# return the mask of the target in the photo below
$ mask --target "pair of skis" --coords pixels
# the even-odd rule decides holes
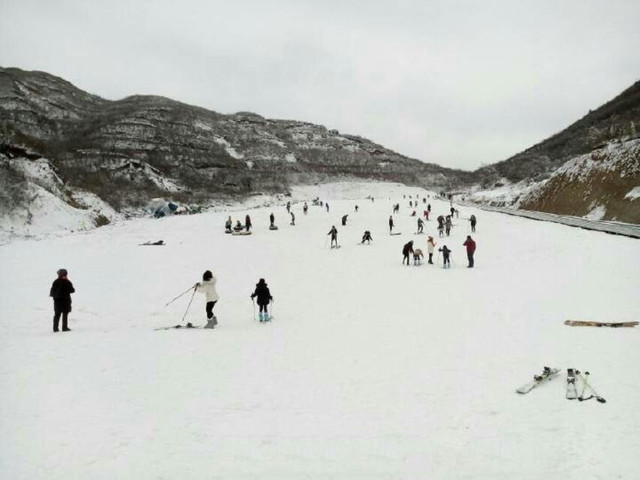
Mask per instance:
[[[606,400],[595,391],[588,381],[589,372],[585,372],[584,376],[579,370],[569,368],[567,371],[567,383],[566,398],[570,400],[577,399],[582,402],[594,398],[601,403],[606,403]],[[541,374],[535,375],[532,381],[516,389],[517,393],[526,394],[547,381],[553,380],[551,379],[560,372],[560,369],[548,367],[545,366]],[[578,394],[576,379],[580,380],[582,384],[580,394]],[[585,398],[585,393],[591,394]]]
[[[578,369],[568,368],[567,373],[567,387],[566,398],[570,400],[578,399],[581,402],[594,398],[601,403],[606,403],[606,400],[595,391],[588,381],[589,372],[584,372],[584,376]],[[579,379],[583,384],[579,395],[577,391],[576,379]],[[584,397],[587,392],[591,393],[588,397]]]

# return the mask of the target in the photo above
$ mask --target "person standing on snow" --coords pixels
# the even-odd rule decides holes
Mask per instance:
[[[272,228],[274,227],[275,217],[273,213],[271,213],[269,219],[270,217],[270,228]]]
[[[371,241],[373,240],[370,231],[366,230],[363,235],[361,243],[364,244],[365,240],[366,241],[370,244]]]
[[[331,248],[336,248],[338,247],[337,236],[338,232],[335,226],[332,226],[331,230],[330,231],[327,235],[331,235]],[[334,244],[335,242],[335,246]]]
[[[306,202],[305,202],[303,207],[303,211],[304,215],[307,215],[308,210],[308,206]]]
[[[450,233],[452,226],[451,216],[448,215],[446,218],[445,225],[445,229],[447,237],[448,236],[450,236]]]
[[[289,200],[286,205],[287,212],[290,213],[291,203]]]
[[[289,223],[293,226],[295,226],[295,216],[293,212],[290,212],[291,219],[291,223]]]
[[[328,214],[329,210],[329,205],[327,201],[325,204],[326,211]]]
[[[268,305],[273,298],[270,293],[269,289],[264,279],[262,277],[257,284],[254,292],[251,296],[251,300],[257,297],[257,302],[259,306],[259,322],[265,322],[270,321],[268,310]]]
[[[232,220],[230,216],[229,216],[225,223],[225,230],[228,234],[229,233],[232,231]]]
[[[394,218],[390,215],[388,223],[389,223],[389,226],[390,234],[392,233],[394,225],[393,219]]]
[[[417,221],[417,226],[418,228],[417,233],[423,233],[424,222],[423,221],[421,218],[418,218]]]
[[[474,255],[476,248],[476,243],[472,238],[472,237],[468,235],[466,240],[463,244],[466,248],[468,260],[468,267],[466,268],[473,268],[474,266]]]
[[[251,229],[252,225],[251,220],[249,215],[247,214],[245,218],[245,228],[248,233]]]
[[[341,223],[342,221],[342,226],[346,226],[347,222],[347,219],[348,215],[344,215],[342,218]]]
[[[429,264],[433,264],[433,261],[432,261],[435,248],[436,244],[432,236],[428,236],[427,244],[428,256],[429,256],[428,261]]]
[[[213,313],[213,309],[219,298],[215,287],[217,280],[213,275],[211,271],[209,270],[204,272],[202,282],[195,283],[194,287],[196,291],[205,295],[206,303],[205,309],[207,317],[207,323],[204,328],[208,328],[213,329],[218,323],[217,318]]]
[[[58,333],[59,329],[59,320],[62,315],[62,331],[72,331],[68,327],[68,315],[71,311],[71,306],[72,302],[71,298],[71,294],[76,292],[72,283],[68,278],[68,273],[66,269],[62,268],[57,271],[58,278],[52,283],[49,296],[53,298],[54,304],[53,331]]]
[[[410,254],[414,254],[413,245],[413,241],[410,241],[406,244],[405,244],[402,251],[403,255],[403,266],[405,261],[406,260],[408,267],[410,264]]]
[[[469,221],[470,220],[471,229],[472,233],[475,233],[476,230],[475,229],[477,221],[475,215],[471,214]]]
[[[444,245],[443,247],[438,250],[443,253],[443,268],[450,268],[450,258],[451,250],[446,247],[448,246]]]

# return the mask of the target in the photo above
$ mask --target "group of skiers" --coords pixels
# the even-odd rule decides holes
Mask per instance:
[[[410,241],[404,245],[402,250],[403,258],[402,263],[410,266],[410,255],[412,255],[414,265],[420,265],[421,261],[424,257],[423,253],[421,249],[414,249],[414,241]],[[476,248],[476,243],[469,234],[463,244],[466,248],[468,263],[467,268],[474,268],[474,256]],[[450,268],[450,263],[452,250],[450,250],[445,244],[437,250],[442,253],[443,263],[443,268]],[[436,243],[432,236],[428,236],[427,243],[428,263],[433,265],[433,256],[435,251]]]
[[[57,277],[52,284],[49,296],[53,298],[54,305],[53,332],[60,332],[60,321],[62,317],[62,332],[72,331],[68,326],[68,316],[72,309],[71,293],[75,293],[74,287],[68,276],[67,269],[62,268],[57,271]],[[193,296],[197,292],[205,296],[205,311],[207,323],[203,328],[212,329],[218,324],[217,318],[212,311],[219,299],[216,287],[217,280],[210,270],[206,270],[202,277],[202,281],[195,283],[192,288],[182,294],[193,290]],[[251,299],[257,298],[257,303],[259,307],[259,322],[267,322],[271,320],[268,311],[268,305],[274,300],[264,278],[260,278],[254,291],[250,296]],[[189,322],[186,326],[192,326]]]

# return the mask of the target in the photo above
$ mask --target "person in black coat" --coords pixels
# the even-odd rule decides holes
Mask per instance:
[[[406,263],[408,267],[410,265],[409,260],[410,259],[409,255],[414,253],[413,246],[413,241],[410,241],[406,244],[405,244],[402,251],[403,255],[403,266],[405,262],[406,259]]]
[[[50,290],[50,297],[52,297],[54,302],[53,332],[59,332],[59,320],[62,315],[62,331],[71,331],[68,327],[68,315],[71,310],[71,294],[75,292],[72,282],[67,277],[68,273],[66,269],[61,269],[57,271],[58,278],[53,283]]]
[[[252,300],[257,296],[257,302],[259,306],[259,322],[266,322],[270,320],[268,313],[268,305],[273,298],[270,293],[269,289],[264,279],[262,277],[257,284],[254,292],[251,296]]]

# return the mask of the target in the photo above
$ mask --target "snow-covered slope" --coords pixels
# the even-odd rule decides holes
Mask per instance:
[[[640,138],[630,140],[611,142],[589,153],[573,158],[554,171],[549,178],[538,182],[524,181],[512,183],[505,179],[498,182],[499,186],[488,189],[475,188],[459,195],[467,200],[484,205],[499,207],[507,207],[566,215],[582,216],[594,220],[614,220],[630,223],[640,223],[640,202],[634,192],[640,185]]]
[[[278,206],[119,223],[89,232],[42,240],[17,241],[0,247],[0,327],[0,477],[15,480],[64,479],[284,479],[533,479],[637,478],[640,392],[634,374],[640,359],[637,329],[574,328],[563,325],[564,319],[637,320],[640,250],[635,240],[461,207],[451,238],[435,240],[453,249],[453,267],[446,271],[439,265],[401,266],[401,248],[410,239],[426,252],[426,236],[412,234],[417,226],[403,194],[418,194],[418,189],[370,185],[323,186],[321,190],[293,191],[293,200],[319,196],[330,204],[330,212],[313,205],[306,217],[295,202],[296,226],[289,226],[284,201]],[[188,294],[166,308],[165,303],[198,281],[206,268],[217,276],[220,299],[215,308],[221,326],[215,330],[153,330],[180,322],[190,300]],[[546,366],[589,370],[593,385],[608,403],[566,401],[564,374],[524,397],[514,390]],[[50,284],[60,266],[67,268],[76,288],[70,333],[51,334]],[[272,324],[255,323],[250,295],[259,277],[265,277],[275,299]],[[469,232],[466,216],[478,216],[476,269],[466,269],[463,242]],[[256,228],[252,236],[234,237],[222,233],[225,217],[242,218],[249,212]],[[204,324],[204,298],[196,294],[185,321]],[[395,201],[403,207],[395,219],[401,236],[388,236],[387,220]],[[329,250],[326,233],[336,224],[342,249]],[[445,213],[450,204],[430,198],[434,214]],[[373,231],[372,245],[357,245],[365,228]],[[137,244],[162,238],[165,247],[142,247]],[[268,231],[268,216],[273,211],[280,230]],[[348,213],[348,226],[341,227],[339,218]],[[435,233],[433,220],[425,231]]]

